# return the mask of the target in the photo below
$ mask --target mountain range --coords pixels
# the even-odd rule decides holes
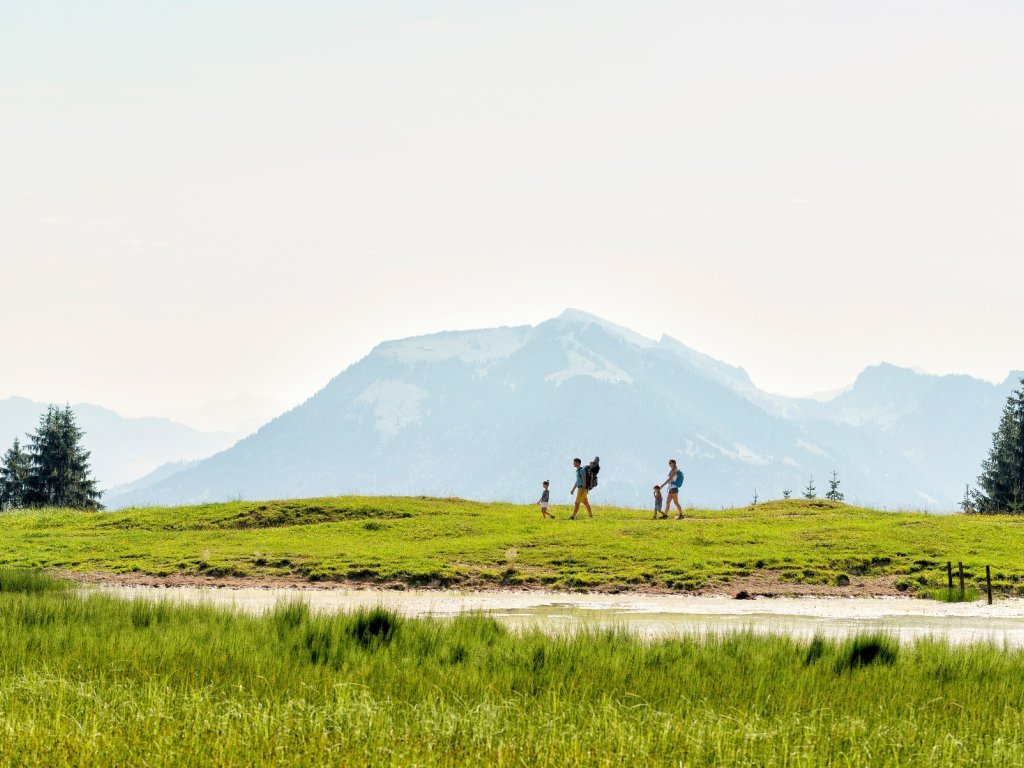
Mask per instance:
[[[99,405],[81,403],[73,406],[78,426],[84,431],[83,446],[91,452],[90,465],[102,489],[108,489],[146,476],[170,462],[207,457],[232,445],[238,437],[224,432],[203,432],[164,418],[127,418]],[[26,444],[26,434],[35,430],[47,404],[20,397],[10,397],[0,401],[0,453],[6,450],[16,437]]]
[[[382,343],[330,381],[322,390],[226,450],[202,460],[165,468],[107,496],[108,505],[199,502],[233,498],[281,498],[349,493],[432,495],[531,501],[539,495],[541,480],[551,480],[553,500],[569,501],[573,457],[601,456],[602,472],[594,500],[646,507],[653,483],[665,480],[668,458],[676,457],[687,475],[682,498],[698,506],[749,504],[755,491],[763,499],[780,497],[785,489],[798,496],[812,476],[821,496],[832,471],[838,471],[847,500],[876,506],[951,510],[978,474],[1005,401],[1021,374],[997,385],[966,376],[933,376],[886,364],[867,368],[847,390],[826,401],[780,397],[759,390],[743,369],[713,359],[667,336],[655,341],[578,310],[569,310],[539,325],[440,333]]]

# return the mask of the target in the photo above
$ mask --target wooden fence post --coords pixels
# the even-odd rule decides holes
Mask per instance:
[[[947,561],[948,590],[951,592],[953,588],[953,576],[952,565],[951,561]]]
[[[991,574],[991,570],[990,565],[986,565],[986,580],[987,592],[988,604],[991,605],[992,603],[992,595]]]
[[[958,564],[959,568],[959,583],[961,598],[963,598],[965,590],[963,564],[961,560]]]

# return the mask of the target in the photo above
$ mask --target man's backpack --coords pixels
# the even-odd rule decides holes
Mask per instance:
[[[598,475],[600,471],[599,457],[595,457],[595,459],[586,467],[584,480],[585,486],[588,491],[594,488],[598,485]]]

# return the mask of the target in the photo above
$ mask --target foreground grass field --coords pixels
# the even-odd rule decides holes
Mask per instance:
[[[639,589],[692,590],[726,585],[765,574],[784,584],[842,585],[862,577],[889,577],[889,584],[910,593],[946,587],[945,562],[964,561],[968,586],[982,588],[985,565],[992,565],[994,586],[1003,593],[1024,594],[1024,518],[878,512],[822,501],[786,501],[727,511],[692,511],[685,521],[652,521],[646,512],[598,507],[595,519],[566,520],[568,508],[555,508],[559,520],[542,522],[536,508],[445,499],[347,497],[273,502],[239,502],[175,508],[152,508],[96,513],[49,509],[0,514],[0,564],[21,567],[116,573],[294,578],[437,586],[544,586],[556,589]]]
[[[311,615],[302,604],[283,605],[263,619],[201,607],[78,596],[43,577],[0,570],[0,765],[130,765],[343,765],[562,766],[566,765],[961,766],[1019,765],[1024,757],[1024,653],[985,646],[953,648],[932,642],[900,647],[884,637],[864,637],[842,643],[738,635],[643,642],[624,633],[602,632],[555,638],[537,633],[511,634],[490,618],[468,616],[449,621],[404,619],[379,610],[339,616]]]

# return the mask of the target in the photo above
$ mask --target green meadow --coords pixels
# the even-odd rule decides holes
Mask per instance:
[[[650,520],[650,512],[597,506],[594,519],[567,520],[569,507],[554,507],[558,520],[542,520],[536,507],[446,499],[385,497],[335,498],[144,508],[102,513],[51,509],[18,511],[0,515],[0,565],[70,571],[199,576],[282,577],[313,581],[350,581],[397,586],[545,587],[562,590],[692,590],[725,587],[743,577],[766,575],[781,583],[843,586],[850,579],[884,577],[907,594],[930,594],[946,587],[946,561],[964,561],[968,587],[983,589],[985,566],[991,565],[995,590],[1005,594],[1024,594],[1024,517],[945,515],[874,511],[823,501],[792,500],[730,510],[688,510],[685,520]]]
[[[212,608],[79,594],[42,575],[0,570],[0,766],[45,765],[247,766],[252,765],[496,766],[637,765],[778,766],[1005,766],[1024,761],[1024,652],[985,645],[953,647],[931,641],[901,646],[881,635],[836,642],[738,634],[642,641],[624,631],[590,631],[556,638],[536,632],[512,633],[488,617],[469,615],[450,620],[408,619],[378,609],[338,615],[311,614],[302,603],[283,604],[261,618]]]

